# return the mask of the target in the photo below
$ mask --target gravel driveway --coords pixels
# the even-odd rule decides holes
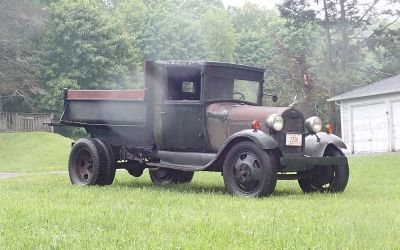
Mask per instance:
[[[0,172],[0,180],[3,179],[11,178],[16,177],[20,175],[20,173],[6,173]]]

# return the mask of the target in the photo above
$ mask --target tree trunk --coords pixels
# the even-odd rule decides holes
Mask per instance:
[[[340,14],[341,30],[342,46],[341,61],[342,71],[345,72],[346,72],[347,63],[348,49],[348,43],[347,24],[346,18],[345,1],[347,0],[340,0]]]
[[[1,93],[0,95],[0,113],[4,112],[3,111],[3,101]]]
[[[314,109],[312,100],[312,96],[310,82],[310,78],[308,70],[307,57],[302,51],[299,56],[296,59],[299,66],[300,73],[300,77],[303,87],[305,95],[305,105],[307,110],[307,114],[312,114],[314,113]]]
[[[332,51],[332,42],[330,28],[328,11],[327,2],[327,0],[323,0],[324,9],[325,21],[325,30],[327,39],[328,49],[328,65],[331,72],[333,71]]]

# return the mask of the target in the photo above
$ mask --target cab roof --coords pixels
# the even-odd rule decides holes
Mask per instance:
[[[206,61],[198,60],[200,61],[184,60],[169,60],[165,61],[153,61],[157,65],[167,67],[195,67],[201,69],[204,73],[208,75],[219,76],[227,76],[235,78],[243,78],[251,80],[259,81],[263,81],[264,75],[265,70],[261,68],[251,66],[236,64],[221,62],[210,61]]]
[[[251,66],[236,64],[222,62],[210,61],[206,61],[198,60],[200,61],[194,60],[165,60],[161,61],[155,61],[156,64],[160,65],[181,66],[212,66],[221,67],[234,68],[248,70],[265,73],[264,72],[265,70],[261,68]]]

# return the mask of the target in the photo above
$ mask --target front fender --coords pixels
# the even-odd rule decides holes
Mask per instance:
[[[306,136],[305,141],[305,149],[304,151],[305,155],[309,156],[322,157],[328,145],[332,144],[338,148],[342,148],[345,149],[347,148],[345,144],[341,138],[333,134],[328,134],[324,132],[320,132],[315,135],[310,135]]]
[[[242,130],[236,133],[231,135],[226,141],[222,147],[221,149],[225,148],[228,145],[238,140],[245,139],[250,140],[257,144],[260,148],[265,149],[271,149],[279,147],[279,144],[269,135],[260,130],[246,129],[247,130]]]
[[[222,171],[222,166],[226,155],[231,147],[237,143],[244,140],[248,140],[253,141],[256,145],[265,150],[277,148],[280,146],[272,137],[260,130],[246,129],[248,130],[243,130],[231,135],[220,148],[215,158],[206,166],[205,170],[214,171]]]

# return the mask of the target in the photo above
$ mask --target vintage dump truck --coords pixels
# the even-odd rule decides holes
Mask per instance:
[[[262,107],[264,70],[260,68],[225,63],[197,61],[147,61],[145,65],[145,88],[138,90],[64,90],[64,112],[59,122],[52,125],[75,126],[85,128],[90,137],[77,140],[73,145],[69,159],[69,176],[73,184],[84,185],[107,185],[112,183],[117,169],[125,169],[132,175],[138,177],[147,169],[153,183],[160,185],[191,182],[195,171],[212,171],[222,173],[227,192],[234,195],[254,197],[270,195],[274,190],[278,179],[289,180],[297,180],[303,192],[342,192],[347,185],[349,174],[348,162],[341,149],[346,147],[342,140],[333,134],[321,132],[322,122],[317,116],[305,119],[300,111],[292,107]]]

